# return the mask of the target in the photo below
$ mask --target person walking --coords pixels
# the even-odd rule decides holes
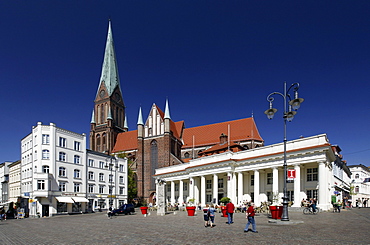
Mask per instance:
[[[249,231],[249,227],[250,223],[252,225],[252,229],[251,231],[255,233],[259,233],[258,232],[256,229],[255,218],[254,220],[255,213],[255,209],[254,203],[251,203],[247,210],[246,215],[246,219],[247,217],[248,221],[244,230],[244,232],[248,232]]]
[[[211,228],[213,228],[215,221],[215,209],[213,203],[209,208],[209,214],[210,224]]]
[[[209,218],[210,214],[209,210],[209,206],[207,203],[203,210],[204,214],[204,226],[207,227],[209,226]]]
[[[234,223],[233,220],[233,215],[235,207],[233,203],[231,201],[226,204],[226,209],[228,217],[228,222],[225,222],[230,225],[230,224]]]
[[[107,209],[107,213],[108,219],[112,219],[112,207],[109,207],[108,211]]]

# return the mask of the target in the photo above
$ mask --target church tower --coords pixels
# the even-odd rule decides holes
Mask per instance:
[[[100,81],[94,102],[94,109],[92,113],[90,136],[90,149],[95,151],[102,152],[109,154],[111,153],[116,141],[117,136],[119,133],[127,131],[127,126],[124,101],[123,100],[119,77],[117,62],[115,53],[111,27],[111,21],[109,21],[108,33],[107,38],[104,57],[101,74]]]

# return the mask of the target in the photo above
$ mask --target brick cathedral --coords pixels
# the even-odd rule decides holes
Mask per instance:
[[[253,117],[190,128],[185,128],[184,121],[173,121],[170,116],[169,103],[166,99],[164,112],[155,104],[153,104],[148,116],[144,122],[141,108],[139,108],[137,129],[129,131],[127,126],[124,102],[121,89],[111,27],[111,22],[109,22],[108,32],[103,63],[100,80],[94,103],[94,109],[92,114],[90,136],[90,150],[112,154],[125,153],[132,162],[131,168],[135,171],[138,191],[138,197],[149,203],[154,201],[156,189],[154,175],[155,169],[185,163],[192,159],[230,151],[234,152],[263,146],[263,140],[259,133]]]

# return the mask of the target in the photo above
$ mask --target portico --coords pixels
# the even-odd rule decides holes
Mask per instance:
[[[204,157],[192,160],[188,163],[157,169],[154,178],[165,180],[167,184],[168,203],[173,204],[177,203],[182,204],[190,199],[195,199],[195,204],[218,203],[221,197],[229,197],[237,206],[245,201],[254,201],[258,206],[267,201],[281,203],[281,198],[283,194],[284,177],[283,164],[283,143],[271,145],[234,153],[230,152]],[[293,207],[299,207],[302,199],[308,197],[317,198],[319,207],[325,210],[330,209],[330,192],[328,191],[332,181],[331,163],[335,160],[330,144],[325,134],[319,135],[287,142],[287,168],[296,170],[296,177],[292,183],[287,183],[287,187],[289,200]],[[175,191],[175,185],[180,187]]]

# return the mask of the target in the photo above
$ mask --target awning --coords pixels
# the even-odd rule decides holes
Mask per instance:
[[[74,203],[74,202],[71,197],[61,196],[59,197],[55,197],[58,201],[59,202],[70,203]]]
[[[83,197],[72,197],[72,199],[76,202],[89,202],[89,200]]]

